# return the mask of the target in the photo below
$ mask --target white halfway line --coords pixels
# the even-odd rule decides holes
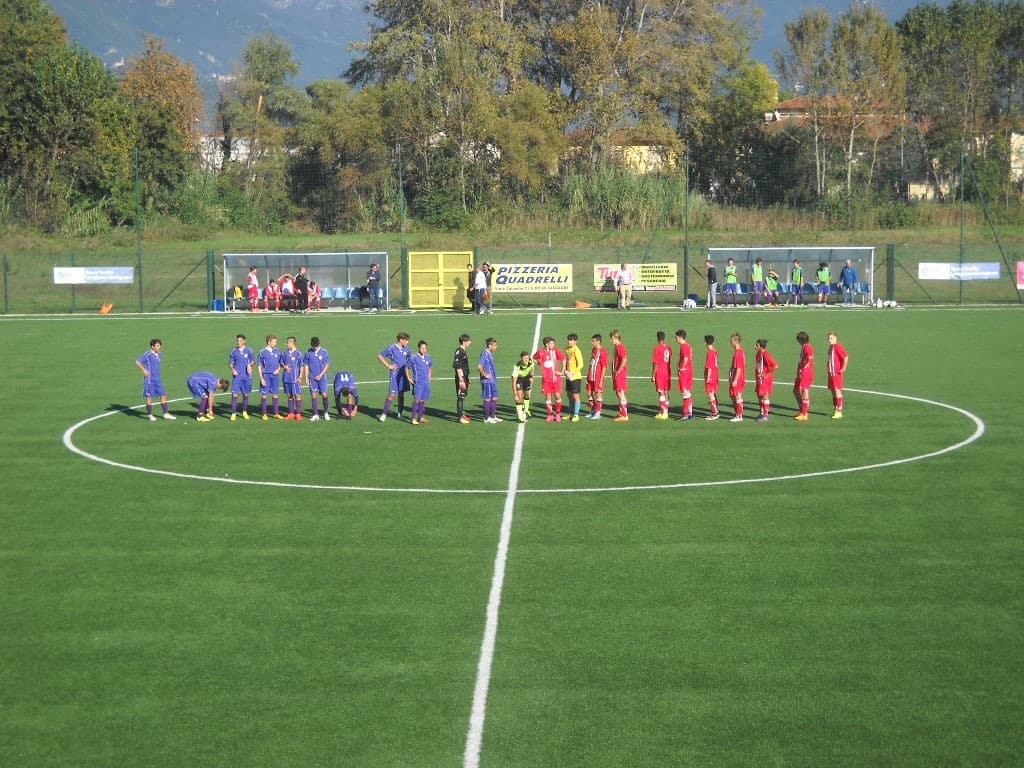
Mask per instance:
[[[497,634],[500,606],[511,532],[525,432],[525,424],[521,422],[518,426],[511,465],[489,597],[486,612],[486,621],[479,659],[463,763],[464,768],[479,768],[488,693]],[[537,349],[543,314],[538,313],[531,349]]]

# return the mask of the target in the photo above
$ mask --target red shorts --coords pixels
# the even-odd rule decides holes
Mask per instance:
[[[613,387],[615,391],[624,391],[628,390],[628,378],[626,374],[617,374],[613,376]]]
[[[594,394],[603,393],[604,389],[604,381],[603,379],[599,381],[587,381],[586,390],[588,394]]]
[[[745,383],[741,383],[740,385],[735,387],[731,386],[729,388],[729,392],[730,398],[735,399],[741,399],[745,388]]]
[[[809,390],[813,382],[813,369],[804,369],[803,371],[798,373],[797,380],[794,385],[796,389],[803,390]]]
[[[671,389],[671,375],[660,375],[656,374],[654,377],[654,385],[657,391],[667,391]]]
[[[692,390],[693,379],[692,370],[687,374],[681,375],[678,380],[678,390],[682,392],[688,392]]]
[[[770,396],[774,385],[774,381],[773,377],[765,377],[756,382],[756,393],[759,398],[765,398]]]
[[[828,389],[832,391],[841,391],[843,388],[843,374],[828,374]]]
[[[709,395],[718,393],[719,387],[719,381],[713,382],[705,382],[705,393]]]
[[[542,384],[542,395],[549,395],[560,394],[562,390],[562,381],[561,378],[551,381],[545,379]]]
[[[248,298],[254,300],[258,299],[259,290],[258,287],[252,286],[248,288]]]

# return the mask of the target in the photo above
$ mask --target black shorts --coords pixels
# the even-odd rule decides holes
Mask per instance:
[[[571,380],[567,379],[566,382],[566,392],[570,394],[579,394],[581,391],[582,383],[582,379],[575,379]]]
[[[515,385],[516,390],[527,394],[531,392],[532,384],[532,378],[517,378]]]

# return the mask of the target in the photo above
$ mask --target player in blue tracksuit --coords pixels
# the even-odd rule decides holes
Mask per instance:
[[[408,367],[410,356],[408,346],[410,337],[408,333],[401,332],[396,335],[396,341],[378,354],[378,359],[390,372],[389,391],[379,418],[381,422],[385,421],[390,410],[392,402],[397,398],[397,418],[401,419],[404,408],[404,393],[409,391],[411,382]]]
[[[342,419],[352,419],[358,411],[359,401],[358,387],[355,376],[350,371],[341,371],[334,375],[333,387],[337,412]]]
[[[228,362],[232,374],[231,393],[231,420],[235,421],[237,416],[239,395],[242,399],[241,410],[243,419],[249,419],[248,409],[249,397],[252,387],[252,370],[255,363],[255,354],[247,345],[246,336],[241,334],[236,337],[236,348],[231,351]]]
[[[217,390],[227,392],[231,384],[225,379],[221,379],[211,372],[201,371],[193,374],[188,378],[186,383],[191,395],[199,399],[197,421],[205,422],[214,419],[214,396]]]
[[[426,341],[420,340],[417,346],[417,353],[410,357],[409,369],[411,373],[414,402],[412,408],[412,424],[429,423],[425,416],[426,402],[430,399],[432,374],[432,359],[428,352],[428,345]]]
[[[321,346],[319,337],[313,336],[310,341],[310,348],[304,355],[303,363],[304,377],[310,389],[313,414],[310,421],[318,421],[321,417],[319,399],[323,398],[322,415],[324,420],[330,420],[328,391],[329,383],[328,374],[330,363],[330,356],[328,351]]]
[[[159,396],[164,419],[171,420],[176,418],[168,412],[167,394],[166,389],[162,381],[161,367],[162,363],[162,340],[154,338],[150,341],[148,350],[134,362],[143,374],[143,384],[142,395],[145,396],[147,416],[150,421],[156,421],[157,417],[153,413],[153,398]]]

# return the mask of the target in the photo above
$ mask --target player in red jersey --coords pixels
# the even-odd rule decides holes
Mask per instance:
[[[275,312],[280,310],[281,296],[280,288],[275,280],[271,280],[264,290],[264,309],[268,311],[271,309],[271,304],[273,304]]]
[[[730,343],[734,350],[729,375],[729,394],[733,402],[735,415],[730,421],[736,423],[743,422],[743,392],[746,384],[745,373],[745,353],[741,345],[741,335],[737,332],[730,336]]]
[[[705,391],[708,397],[710,409],[710,414],[704,419],[709,420],[717,420],[719,416],[717,393],[719,388],[719,376],[718,353],[714,346],[715,339],[713,335],[706,335],[704,339],[707,348],[704,372],[704,379]]]
[[[770,415],[770,400],[774,383],[774,372],[778,369],[778,364],[767,348],[767,339],[758,339],[755,346],[756,351],[755,358],[755,375],[756,393],[760,403],[760,414],[757,418],[757,422],[767,422]]]
[[[251,266],[247,278],[247,294],[250,304],[251,311],[259,311],[259,280],[256,266]]]
[[[659,412],[654,418],[666,421],[669,417],[669,402],[668,393],[671,387],[671,364],[672,352],[671,347],[665,342],[666,334],[662,331],[658,331],[656,336],[657,342],[652,354],[652,375],[651,379],[655,386],[659,401]]]
[[[619,402],[619,415],[612,420],[619,422],[629,421],[627,396],[628,386],[628,359],[627,348],[622,342],[621,331],[613,330],[609,333],[613,346],[613,358],[612,367],[613,387]]]
[[[591,412],[586,418],[596,420],[602,417],[604,383],[608,364],[608,352],[603,346],[603,337],[599,334],[594,334],[591,339],[592,351],[587,373],[586,384],[589,404]]]
[[[834,408],[833,419],[843,419],[843,375],[846,369],[848,361],[848,355],[844,347],[839,343],[837,334],[833,331],[828,333],[827,338],[829,346],[827,356],[828,387],[832,394]]]
[[[566,357],[563,351],[557,347],[553,337],[544,337],[543,342],[543,347],[534,354],[533,358],[541,369],[542,375],[542,392],[545,398],[545,404],[547,411],[546,422],[561,421],[562,399],[562,381],[565,371]]]
[[[681,329],[676,331],[675,338],[676,342],[679,346],[679,352],[677,364],[677,370],[678,388],[681,393],[683,400],[681,420],[693,420],[692,405],[693,364],[692,347],[686,340],[686,331]]]
[[[322,301],[322,290],[319,284],[314,281],[310,281],[308,288],[308,305],[309,309],[318,311],[321,309]]]
[[[794,385],[794,392],[800,411],[794,418],[800,421],[807,421],[809,417],[810,393],[814,372],[814,353],[809,341],[809,337],[806,332],[802,331],[797,334],[796,339],[801,348]]]

